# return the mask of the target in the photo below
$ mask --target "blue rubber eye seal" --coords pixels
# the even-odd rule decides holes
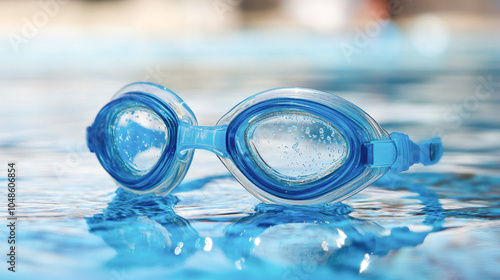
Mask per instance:
[[[136,92],[130,92],[110,102],[99,112],[89,133],[89,145],[96,154],[99,161],[105,170],[121,185],[129,189],[143,192],[153,189],[164,181],[164,176],[166,175],[175,157],[176,148],[177,142],[169,137],[163,152],[152,169],[145,174],[141,175],[132,174],[127,168],[119,155],[114,143],[115,137],[113,136],[112,127],[116,116],[126,108],[147,108],[157,114],[166,126],[170,135],[177,135],[177,130],[179,125],[179,121],[174,111],[161,100],[152,96]]]
[[[365,168],[361,154],[363,143],[362,139],[367,139],[368,135],[356,123],[351,121],[337,111],[316,102],[294,98],[271,99],[254,105],[239,113],[229,124],[227,132],[227,149],[234,163],[251,182],[264,191],[282,199],[303,201],[317,198],[336,189],[360,174]],[[288,110],[299,111],[322,119],[334,125],[344,137],[347,143],[348,156],[344,163],[338,168],[329,174],[313,181],[294,185],[287,184],[277,178],[269,176],[256,164],[245,145],[244,140],[245,128],[251,119],[274,112],[283,112]]]

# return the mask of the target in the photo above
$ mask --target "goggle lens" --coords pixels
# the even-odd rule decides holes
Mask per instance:
[[[245,140],[252,157],[260,168],[270,176],[284,181],[288,184],[300,184],[316,180],[336,170],[344,161],[348,153],[346,141],[333,124],[321,118],[309,114],[296,111],[288,110],[265,115],[251,122],[245,134]]]
[[[112,126],[112,135],[114,142],[114,147],[124,165],[129,171],[135,175],[143,175],[147,173],[157,164],[159,159],[168,143],[169,137],[169,132],[161,117],[149,109],[144,107],[132,107],[123,110],[116,116]]]

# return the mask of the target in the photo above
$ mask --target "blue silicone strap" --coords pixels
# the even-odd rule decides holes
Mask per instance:
[[[367,159],[367,164],[376,167],[391,167],[391,173],[399,173],[408,170],[410,166],[417,163],[421,163],[424,165],[431,165],[437,163],[443,154],[443,147],[439,137],[435,137],[421,142],[417,144],[411,141],[407,135],[402,133],[393,132],[391,135],[391,140],[385,141],[374,141],[367,144],[364,147]]]

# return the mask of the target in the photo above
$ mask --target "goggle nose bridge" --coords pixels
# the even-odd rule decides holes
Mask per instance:
[[[229,157],[226,147],[226,136],[228,125],[212,126],[199,126],[193,125],[183,122],[181,122],[178,129],[177,140],[178,145],[177,150],[178,153],[183,154],[192,149],[201,149],[210,151],[221,157]]]

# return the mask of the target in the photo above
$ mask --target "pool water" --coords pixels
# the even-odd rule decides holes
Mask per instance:
[[[0,267],[0,279],[183,279],[202,278],[225,279],[330,279],[334,277],[380,279],[499,279],[500,272],[500,122],[497,111],[500,104],[500,57],[496,47],[453,45],[440,57],[420,58],[408,49],[385,65],[369,53],[350,64],[333,51],[339,42],[330,39],[312,38],[307,48],[299,39],[289,38],[280,43],[272,42],[271,36],[261,39],[266,46],[249,52],[248,42],[256,38],[240,38],[229,46],[224,45],[225,39],[208,39],[202,50],[153,41],[148,45],[133,38],[120,38],[112,42],[93,37],[61,37],[57,34],[50,37],[59,44],[48,44],[42,36],[24,56],[10,56],[7,51],[0,51],[0,58],[10,68],[0,71],[0,118],[0,183],[6,185],[7,163],[14,161],[18,169],[17,256],[16,273],[8,272],[5,260]],[[130,82],[151,79],[147,69],[161,69],[162,83],[180,95],[194,111],[201,125],[211,125],[240,101],[257,92],[279,86],[298,86],[333,92],[361,107],[388,131],[404,132],[417,141],[437,135],[443,138],[445,153],[440,163],[430,167],[417,166],[400,175],[386,176],[360,193],[338,204],[309,207],[292,207],[262,204],[233,179],[214,154],[197,150],[191,168],[182,184],[167,196],[137,195],[118,188],[85,146],[85,128],[119,88]],[[7,224],[6,189],[0,189],[2,223]],[[0,250],[6,260],[8,228],[2,224]],[[137,170],[148,170],[150,162],[135,162]],[[45,54],[57,51],[59,57],[49,61]],[[66,46],[83,43],[77,51]],[[291,45],[302,51],[297,53],[289,52]]]

